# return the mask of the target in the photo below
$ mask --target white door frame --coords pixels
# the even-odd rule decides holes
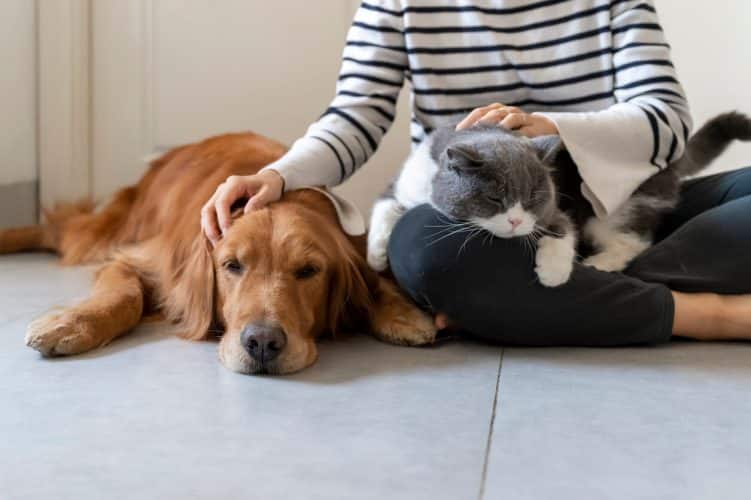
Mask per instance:
[[[42,206],[50,207],[57,201],[68,201],[91,196],[91,115],[90,72],[91,0],[63,0],[45,1],[37,1],[37,55],[38,101],[39,195]]]

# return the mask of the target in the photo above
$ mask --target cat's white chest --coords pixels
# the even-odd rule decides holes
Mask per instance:
[[[431,158],[430,151],[432,138],[428,136],[412,153],[405,163],[394,187],[394,197],[400,205],[407,209],[430,202],[432,191],[432,180],[438,170],[438,164]]]

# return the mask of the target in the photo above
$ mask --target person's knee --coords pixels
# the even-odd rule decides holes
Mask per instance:
[[[394,229],[389,240],[388,253],[389,265],[394,276],[401,287],[417,302],[425,306],[430,306],[430,299],[428,295],[440,290],[442,280],[446,273],[445,256],[436,245],[431,245],[431,238],[440,230],[430,226],[438,225],[431,223],[435,216],[430,208],[424,207],[419,207],[407,212],[400,220]]]
[[[727,202],[751,195],[751,167],[748,167],[725,174],[727,176],[725,197],[723,201]]]
[[[502,298],[509,307],[529,294],[535,282],[533,254],[520,240],[495,238],[469,228],[464,230],[431,207],[424,205],[406,212],[394,229],[389,240],[388,257],[391,270],[399,285],[420,305],[442,312],[459,308],[467,301],[470,305],[485,300],[487,295]]]

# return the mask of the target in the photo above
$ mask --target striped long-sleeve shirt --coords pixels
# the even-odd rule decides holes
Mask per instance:
[[[269,166],[281,173],[287,190],[308,186],[340,184],[369,159],[394,120],[397,97],[405,79],[411,85],[412,141],[418,144],[437,125],[455,123],[473,108],[496,102],[517,106],[528,112],[541,112],[554,121],[583,178],[583,192],[600,216],[616,210],[641,183],[681,155],[692,125],[687,102],[670,58],[670,52],[651,0],[483,0],[458,2],[434,0],[367,0],[359,7],[347,37],[335,98],[323,115],[282,159]]]

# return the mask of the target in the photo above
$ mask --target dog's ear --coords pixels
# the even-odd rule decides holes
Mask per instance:
[[[194,340],[200,340],[206,338],[214,320],[215,284],[215,271],[209,243],[207,239],[201,235],[195,239],[189,247],[184,250],[187,254],[171,273],[167,282],[171,287],[166,291],[165,306],[167,317],[178,323],[180,337]]]
[[[373,306],[378,288],[378,274],[370,268],[365,260],[357,251],[353,243],[343,235],[339,234],[335,237],[339,255],[331,278],[329,304],[329,330],[336,335],[336,331],[352,329],[366,326]]]

